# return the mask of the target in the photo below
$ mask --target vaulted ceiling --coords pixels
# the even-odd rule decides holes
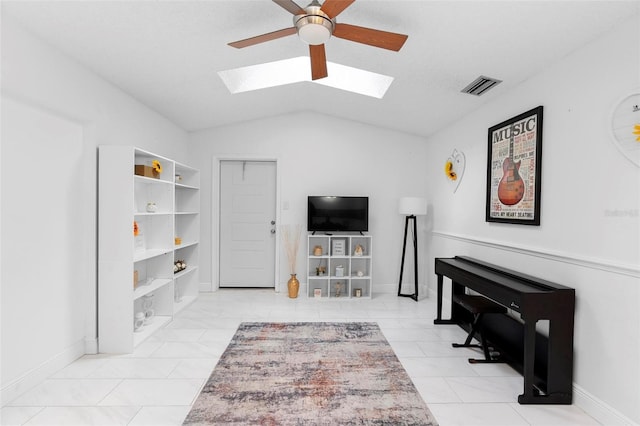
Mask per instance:
[[[358,0],[338,16],[337,21],[366,27],[406,34],[410,37],[398,53],[333,37],[326,44],[327,61],[394,77],[394,81],[382,100],[307,82],[303,82],[232,95],[216,73],[224,70],[308,55],[308,48],[294,35],[242,49],[228,47],[229,42],[292,26],[292,15],[270,0],[196,1],[176,1],[2,1],[2,17],[16,20],[29,30],[186,130],[192,131],[297,111],[312,111],[426,136],[489,102],[639,12],[640,1],[392,1]],[[504,81],[481,97],[460,93],[461,89],[481,74]]]

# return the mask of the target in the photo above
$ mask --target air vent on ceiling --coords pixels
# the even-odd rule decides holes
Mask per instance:
[[[475,95],[479,96],[483,94],[490,89],[503,81],[497,79],[481,76],[475,80],[465,87],[461,92]]]

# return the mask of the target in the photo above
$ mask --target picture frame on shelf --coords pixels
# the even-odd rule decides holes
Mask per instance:
[[[334,239],[331,241],[332,245],[332,256],[342,256],[346,255],[346,239]]]
[[[485,218],[486,222],[493,222],[540,226],[541,173],[543,106],[539,106],[493,126],[488,129],[488,156],[486,194],[486,211]]]

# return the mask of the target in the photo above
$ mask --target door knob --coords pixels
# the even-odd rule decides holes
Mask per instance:
[[[276,232],[276,230],[275,229],[271,229],[270,233],[271,231],[271,234],[275,234]]]
[[[276,223],[273,219],[270,223],[271,225],[275,225]]]

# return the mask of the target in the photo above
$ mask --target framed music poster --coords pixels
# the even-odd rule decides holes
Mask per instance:
[[[539,226],[540,222],[541,170],[542,138],[543,107],[539,106],[533,109],[489,128],[488,133],[488,157],[486,203],[486,221]]]

